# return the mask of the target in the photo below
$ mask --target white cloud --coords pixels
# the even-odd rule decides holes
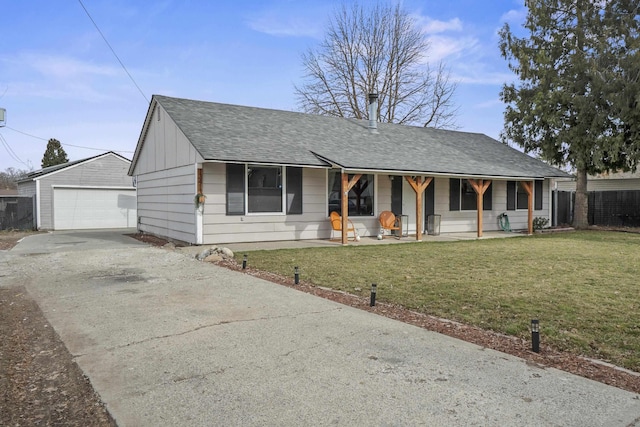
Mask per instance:
[[[322,20],[310,20],[300,16],[291,16],[270,11],[247,20],[247,24],[252,30],[274,36],[297,37],[304,37],[321,38],[323,33]]]
[[[470,36],[455,37],[441,36],[432,36],[427,38],[429,44],[428,57],[427,59],[429,63],[436,63],[448,58],[452,59],[463,55],[476,49],[478,44],[478,40]]]
[[[512,24],[519,24],[524,21],[527,14],[527,9],[523,7],[518,9],[512,9],[505,13],[501,16],[500,21]]]
[[[418,20],[418,24],[426,34],[436,34],[453,31],[457,32],[462,31],[463,27],[462,21],[458,18],[454,18],[448,21],[443,21],[432,19],[428,17],[419,17]]]
[[[14,63],[21,63],[25,66],[34,70],[46,77],[52,77],[60,79],[66,79],[77,78],[85,76],[112,76],[116,75],[121,71],[117,68],[112,66],[97,65],[71,57],[45,54],[23,53],[13,60]]]
[[[293,2],[283,1],[285,2],[276,2],[266,9],[259,11],[255,11],[247,19],[247,24],[252,30],[267,34],[274,36],[297,37],[311,37],[319,39],[324,33],[325,18],[329,11],[326,5],[307,6]],[[323,19],[318,19],[319,15]]]

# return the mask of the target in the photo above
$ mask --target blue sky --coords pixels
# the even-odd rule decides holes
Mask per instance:
[[[7,1],[1,1],[0,25],[3,46],[0,52],[0,108],[6,109],[6,127],[0,129],[0,168],[39,169],[48,138],[60,139],[71,161],[113,150],[131,159],[151,97],[156,94],[276,109],[297,110],[294,88],[302,79],[301,54],[320,42],[327,19],[340,2],[332,0],[262,0],[206,1],[83,0],[84,5],[140,89],[135,86],[98,32],[78,1]],[[522,0],[403,0],[402,6],[414,16],[431,44],[427,59],[432,62],[444,61],[458,85],[456,101],[460,108],[457,123],[460,130],[483,133],[497,139],[503,126],[504,105],[498,100],[502,84],[515,79],[499,52],[497,32],[506,21],[513,27],[520,26],[526,13]]]

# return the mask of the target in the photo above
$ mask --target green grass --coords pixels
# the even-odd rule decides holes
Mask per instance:
[[[640,372],[640,235],[612,232],[583,231],[579,232],[535,235],[530,237],[451,242],[416,243],[391,245],[357,246],[248,252],[249,262],[252,267],[292,277],[294,266],[299,266],[301,279],[318,285],[368,297],[371,283],[378,284],[377,301],[396,303],[413,310],[528,339],[530,319],[540,318],[542,342],[561,350],[609,361]]]

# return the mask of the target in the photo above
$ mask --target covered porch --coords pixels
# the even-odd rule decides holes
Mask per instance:
[[[378,186],[386,179],[396,184],[405,184],[405,188],[410,188],[412,205],[400,207],[400,213],[411,218],[412,241],[422,241],[425,237],[425,227],[428,214],[436,213],[433,207],[431,212],[425,207],[425,194],[428,189],[432,190],[436,179],[463,182],[474,197],[470,199],[466,198],[466,206],[459,200],[455,203],[460,203],[458,211],[472,209],[475,213],[475,232],[473,238],[480,238],[484,236],[485,194],[489,197],[489,210],[491,210],[491,192],[486,191],[492,187],[495,177],[452,176],[446,175],[427,176],[409,172],[351,171],[341,168],[339,176],[339,211],[346,213],[341,216],[341,227],[337,229],[340,242],[345,246],[354,240],[348,238],[353,229],[349,219],[350,201],[354,194],[357,198],[361,191],[360,180],[365,176],[375,176]],[[534,180],[524,180],[520,177],[507,178],[502,177],[496,181],[503,183],[509,180],[516,180],[525,192],[527,211],[526,231],[528,235],[533,233],[534,195]],[[445,210],[441,199],[437,208],[441,212],[449,212],[453,209],[450,204]],[[393,187],[390,197],[392,199],[390,211],[397,215],[399,210],[393,206]],[[384,208],[376,211],[377,215],[388,209]],[[336,180],[335,192],[337,193],[338,187]],[[364,187],[370,183],[368,178]],[[449,192],[454,193],[453,187]]]

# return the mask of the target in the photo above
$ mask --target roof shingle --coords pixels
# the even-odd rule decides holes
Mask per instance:
[[[427,174],[522,178],[566,177],[564,172],[482,134],[382,123],[378,123],[378,133],[371,133],[368,128],[368,121],[330,117],[300,113],[191,100],[154,95],[154,99],[161,105],[205,160],[233,162],[251,162],[324,167],[330,166],[325,160],[349,170],[368,170],[413,172],[417,174]]]

